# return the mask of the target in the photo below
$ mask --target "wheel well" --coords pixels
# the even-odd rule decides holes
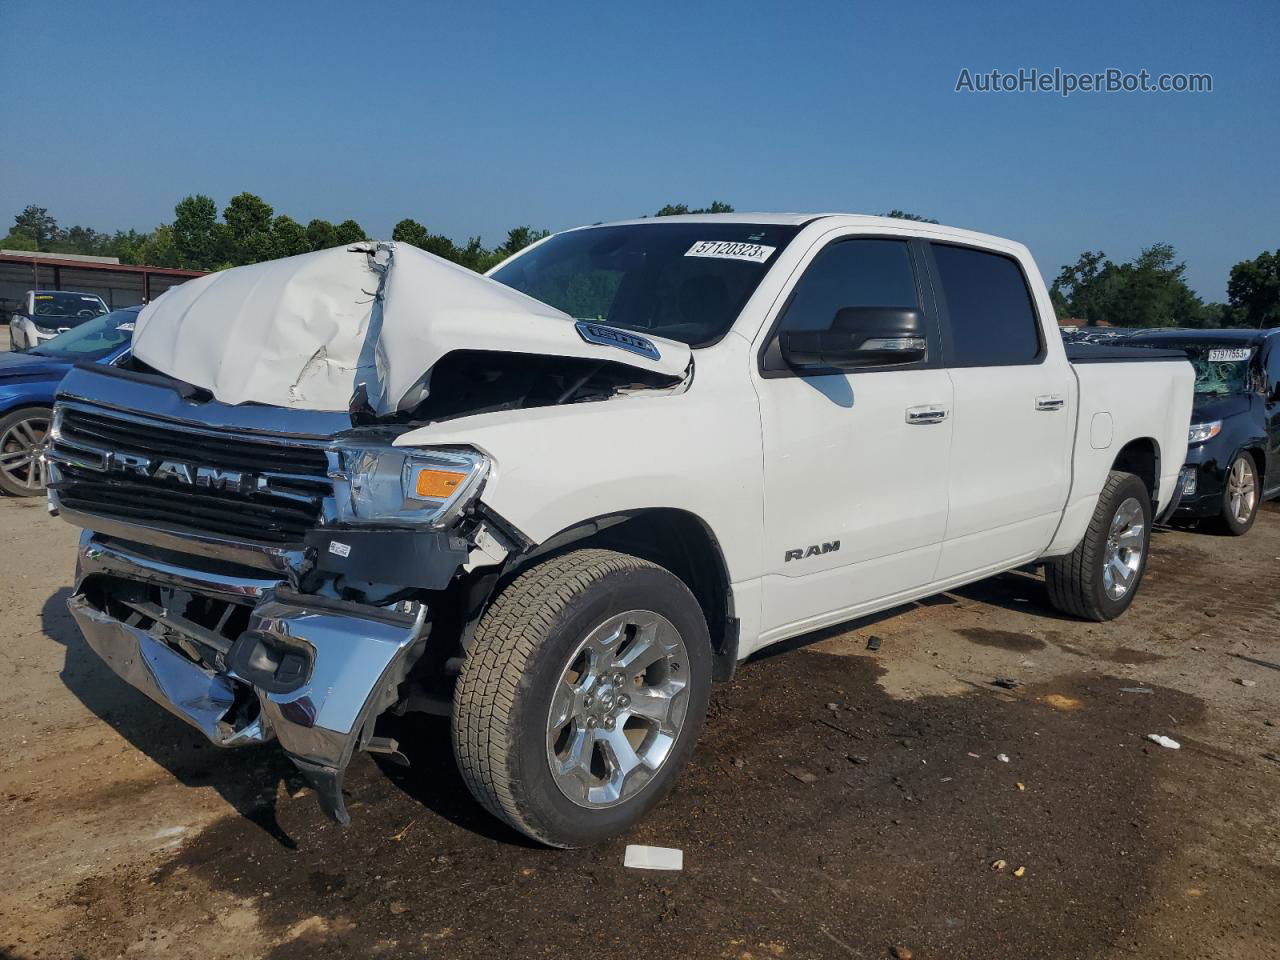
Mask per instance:
[[[596,518],[578,525],[552,537],[522,559],[521,566],[551,553],[594,547],[608,548],[631,554],[663,566],[686,584],[703,610],[713,648],[715,680],[726,680],[732,677],[737,661],[739,623],[734,614],[727,567],[718,542],[701,519],[686,511],[668,508],[654,508]]]
[[[1152,438],[1141,438],[1132,441],[1120,450],[1111,469],[1134,474],[1142,480],[1147,487],[1154,507],[1159,496],[1160,457],[1158,445]]]
[[[1253,459],[1258,476],[1258,483],[1260,491],[1265,489],[1266,479],[1266,455],[1265,448],[1259,445],[1252,445],[1242,448],[1246,451],[1250,453]]]

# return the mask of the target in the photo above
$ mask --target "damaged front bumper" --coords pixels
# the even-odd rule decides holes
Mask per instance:
[[[342,825],[350,821],[342,797],[342,775],[354,752],[372,745],[374,719],[397,700],[400,685],[425,644],[427,606],[415,601],[380,607],[294,592],[286,584],[223,568],[194,569],[85,532],[81,542],[76,587],[68,606],[89,644],[118,675],[165,708],[200,730],[215,745],[230,747],[276,739],[316,791],[324,811]]]

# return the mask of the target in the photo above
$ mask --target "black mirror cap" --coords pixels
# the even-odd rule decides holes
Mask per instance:
[[[782,357],[792,367],[804,368],[823,367],[848,370],[877,366],[910,364],[924,360],[927,355],[927,328],[923,313],[916,308],[900,307],[859,306],[842,308],[836,312],[828,331],[784,331],[779,339]]]

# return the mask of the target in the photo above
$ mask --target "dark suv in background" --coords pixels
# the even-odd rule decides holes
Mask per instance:
[[[1125,346],[1144,346],[1184,350],[1196,371],[1195,396],[1186,465],[1181,480],[1182,497],[1173,519],[1212,519],[1230,534],[1242,535],[1251,528],[1262,500],[1280,495],[1280,327],[1266,330],[1149,331],[1124,338]]]

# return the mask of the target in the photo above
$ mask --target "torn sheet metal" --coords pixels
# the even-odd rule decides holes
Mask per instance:
[[[619,330],[619,343],[602,334],[586,338],[569,315],[486,277],[403,243],[365,243],[225,270],[189,281],[167,292],[140,312],[133,339],[134,356],[161,372],[210,391],[218,401],[231,404],[251,402],[319,411],[346,411],[358,384],[367,384],[370,405],[379,416],[411,408],[427,397],[430,371],[440,358],[453,350],[488,350],[606,360],[670,376],[684,375],[692,355],[686,344],[645,335],[653,350],[638,351],[628,342],[638,337]]]

